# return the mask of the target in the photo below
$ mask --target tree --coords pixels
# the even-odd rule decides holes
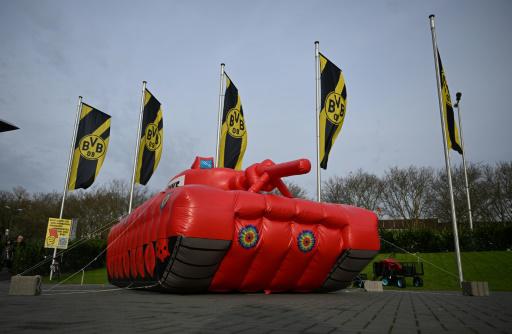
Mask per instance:
[[[343,203],[344,196],[343,191],[344,193],[344,179],[337,176],[332,176],[328,180],[324,182],[321,193],[321,197],[323,201],[331,203]]]
[[[383,182],[375,175],[367,173],[359,169],[356,173],[350,173],[346,178],[336,177],[336,176],[328,179],[324,184],[322,195],[322,199],[327,202],[347,204],[365,208],[374,211],[378,209],[381,204],[381,196],[383,188]]]
[[[27,238],[39,238],[43,239],[45,235],[49,216],[50,217],[58,217],[61,203],[61,194],[54,192],[49,193],[36,193],[31,195],[29,201],[20,214],[19,219],[19,224],[17,225],[17,233],[21,234]]]
[[[106,237],[110,226],[126,213],[128,208],[129,185],[126,181],[114,180],[107,184],[85,190],[79,190],[68,193],[63,218],[78,218],[78,223],[77,237]],[[3,234],[6,228],[10,228],[10,239],[20,234],[29,239],[43,239],[45,234],[49,217],[59,217],[62,194],[55,192],[29,194],[24,188],[16,187],[10,192],[0,191],[0,220]],[[144,202],[149,197],[146,187],[136,187],[134,191],[134,202],[136,206]]]
[[[80,190],[73,193],[66,202],[65,216],[68,217],[78,218],[78,223],[77,236],[100,237],[105,237],[109,231],[108,227],[118,220],[123,216],[127,214],[129,193],[130,188],[127,182],[119,180],[114,180],[109,183],[86,191]],[[149,198],[146,187],[134,187],[134,208]]]
[[[400,169],[397,167],[390,168],[386,173],[384,179],[383,200],[385,213],[392,217],[406,219],[417,219],[432,216],[432,200],[433,194],[432,187],[434,176],[434,172],[432,168],[418,167],[411,166],[406,169]]]
[[[468,164],[467,169],[468,181],[472,211],[473,220],[488,220],[487,215],[485,212],[485,203],[486,199],[485,188],[485,183],[482,178],[483,174],[484,166],[475,164]],[[436,174],[433,183],[433,197],[432,212],[442,221],[450,221],[452,220],[448,181],[445,169],[440,169]],[[460,222],[469,222],[469,217],[465,179],[463,165],[456,165],[452,170],[452,182],[454,193],[454,199],[457,221]]]
[[[285,183],[293,196],[295,198],[307,199],[307,192],[305,189],[298,185],[292,182],[285,182]]]
[[[483,172],[485,195],[487,199],[485,206],[485,212],[488,217],[488,220],[501,221],[512,221],[512,162],[500,162],[494,167],[486,166]]]
[[[288,188],[293,197],[296,198],[307,199],[307,192],[305,189],[298,185],[292,182],[284,181],[285,184]],[[274,189],[269,193],[277,195],[281,195],[280,191],[276,188],[277,189]]]
[[[26,229],[30,229],[31,227],[30,221],[26,220],[27,214],[31,213],[30,209],[31,203],[31,198],[29,193],[22,187],[14,187],[11,192],[6,192],[4,191],[0,192],[0,210],[2,226],[1,225],[2,230],[1,233],[4,234],[8,228],[9,230],[9,237],[12,238],[19,234],[23,234]]]

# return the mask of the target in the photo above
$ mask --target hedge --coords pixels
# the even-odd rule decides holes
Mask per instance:
[[[73,272],[79,270],[99,255],[98,259],[91,264],[88,269],[105,267],[106,261],[106,240],[96,239],[92,239],[85,242],[73,242],[68,245],[68,249],[62,255],[58,257],[61,265],[61,272]],[[13,273],[21,273],[45,259],[51,258],[53,254],[53,249],[47,249],[43,248],[43,242],[28,241],[22,246],[17,248],[14,255],[14,260],[12,269]],[[38,274],[45,275],[49,274],[49,268],[52,260],[50,260],[27,273],[25,275],[33,275]]]
[[[390,230],[379,230],[379,234],[381,238],[381,252],[401,252],[401,250],[390,244],[390,242],[409,252],[445,252],[454,250],[453,229],[442,229],[412,228],[414,229]],[[473,231],[468,228],[458,228],[459,242],[461,251],[477,251],[508,250],[512,249],[512,223],[481,223],[476,225]]]

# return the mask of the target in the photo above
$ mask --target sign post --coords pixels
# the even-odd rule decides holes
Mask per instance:
[[[70,235],[72,220],[57,218],[49,218],[45,239],[44,248],[53,248],[54,250],[53,254],[51,272],[52,277],[55,267],[56,259],[56,255],[57,249],[67,249]]]

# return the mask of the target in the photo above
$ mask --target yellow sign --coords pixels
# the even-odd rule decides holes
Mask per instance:
[[[67,249],[72,221],[67,219],[49,218],[49,220],[45,240],[44,248],[50,248]]]

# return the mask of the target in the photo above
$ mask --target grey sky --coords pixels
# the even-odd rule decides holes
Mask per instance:
[[[142,80],[148,80],[148,87],[164,106],[164,150],[160,164],[149,184],[151,191],[163,187],[170,177],[189,167],[196,155],[215,155],[215,144],[220,62],[226,63],[226,70],[238,88],[242,100],[249,137],[243,168],[269,157],[277,162],[305,157],[315,162],[315,119],[314,40],[320,40],[320,50],[344,71],[348,94],[347,114],[342,131],[331,152],[328,170],[321,176],[343,175],[360,168],[380,175],[391,166],[444,166],[432,49],[428,15],[435,13],[439,47],[451,93],[462,91],[464,137],[468,161],[490,163],[512,159],[511,115],[509,104],[512,75],[512,1],[139,1],[0,1],[0,117],[17,125],[21,130],[0,134],[0,189],[7,190],[19,185],[31,191],[62,191],[78,95],[82,95],[86,103],[112,115],[111,138],[106,159],[95,186],[116,178],[129,180],[131,176]],[[291,178],[314,196],[314,172],[306,176]],[[461,158],[454,152],[452,162],[459,163]]]

